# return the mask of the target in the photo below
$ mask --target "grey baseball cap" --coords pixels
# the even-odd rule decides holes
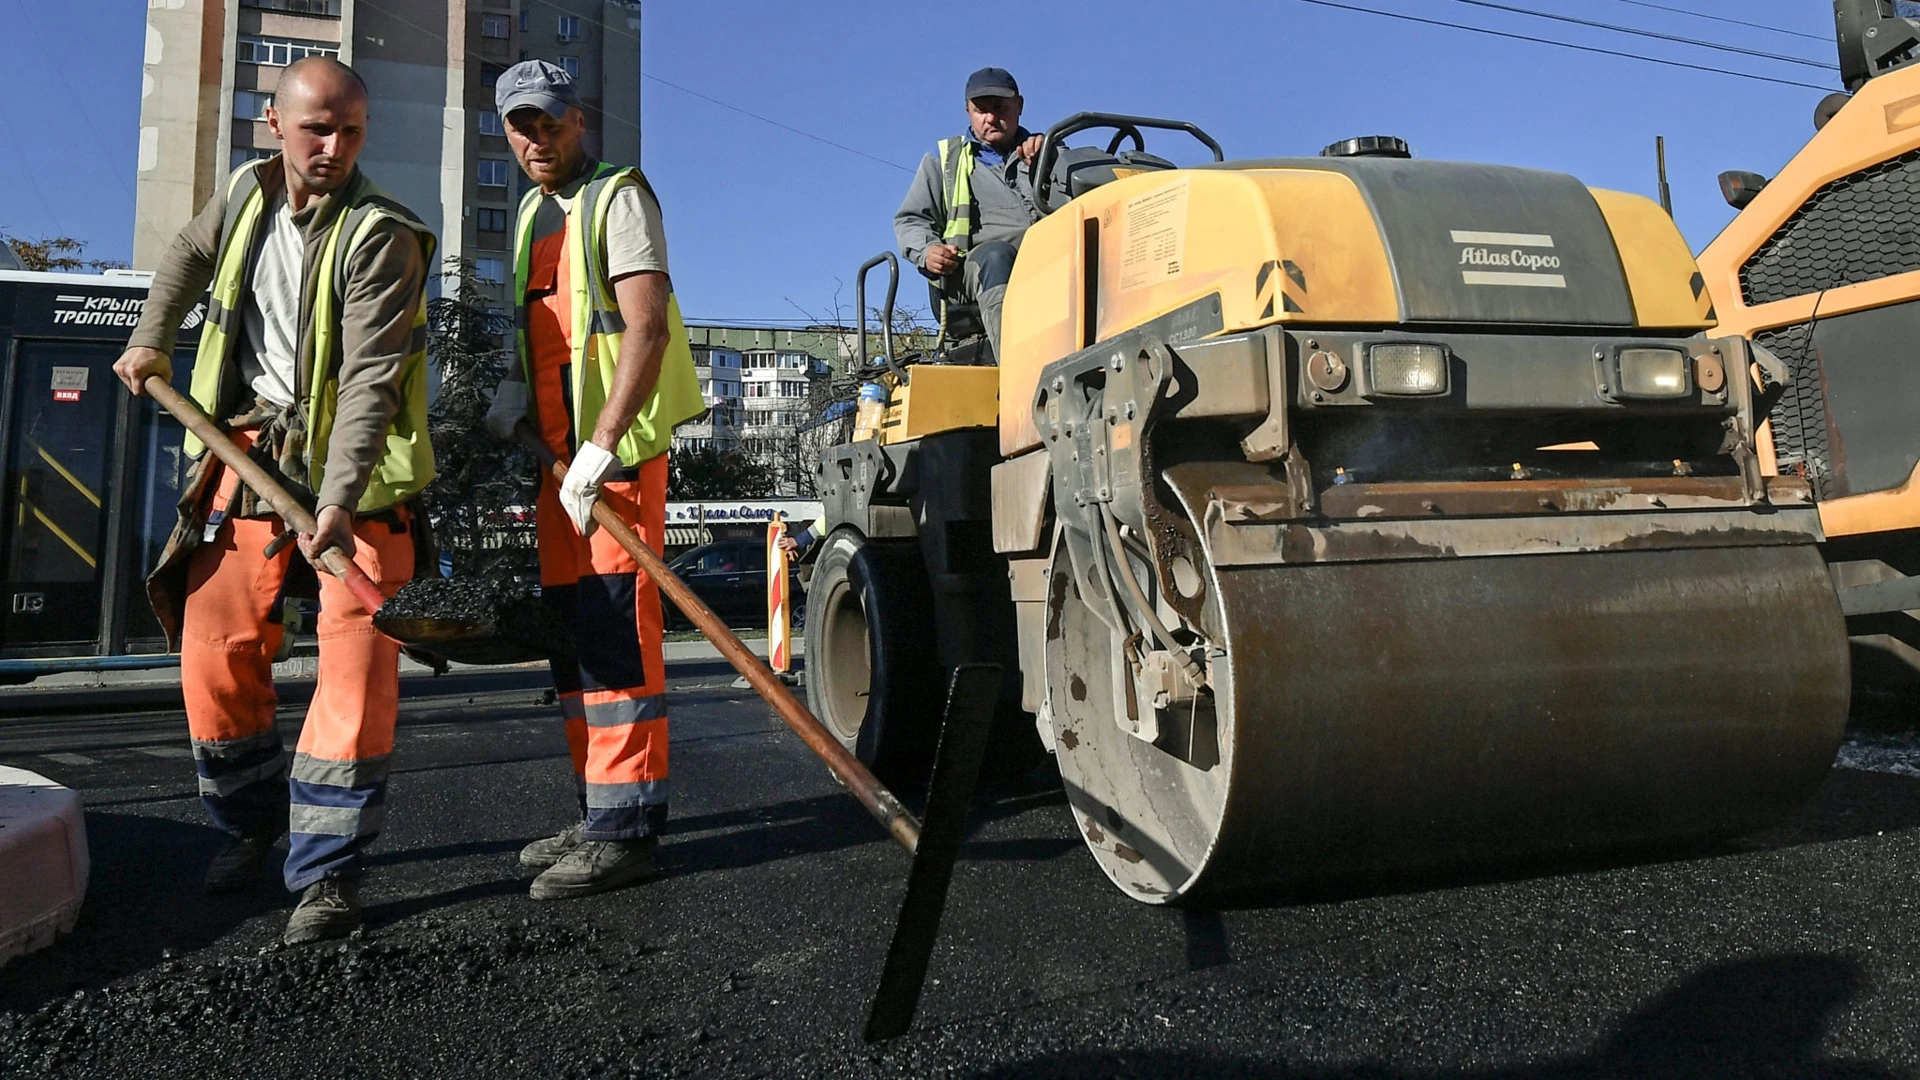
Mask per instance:
[[[523,61],[510,67],[500,74],[495,85],[496,112],[503,119],[520,109],[530,107],[538,108],[556,119],[564,118],[569,107],[580,105],[573,78],[562,67],[536,59]]]

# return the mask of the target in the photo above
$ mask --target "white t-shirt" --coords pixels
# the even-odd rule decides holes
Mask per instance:
[[[657,202],[636,184],[618,187],[608,208],[607,227],[608,278],[615,278],[642,271],[668,272],[667,250],[662,216]],[[565,210],[563,201],[555,194],[547,197],[551,213],[542,218],[553,223],[547,230],[536,227],[535,237],[557,229]]]
[[[251,388],[260,397],[279,406],[293,404],[300,334],[298,325],[305,242],[283,192],[263,212],[265,231],[243,312],[244,333],[262,371],[251,380]]]

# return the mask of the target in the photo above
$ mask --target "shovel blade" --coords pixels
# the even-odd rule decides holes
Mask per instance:
[[[954,672],[932,772],[926,808],[910,868],[906,890],[876,995],[863,1033],[868,1044],[897,1037],[909,1030],[923,986],[958,852],[984,758],[1002,684],[1002,669],[999,665],[979,664],[959,666]]]

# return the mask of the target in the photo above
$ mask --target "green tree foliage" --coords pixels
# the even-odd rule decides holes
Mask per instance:
[[[778,473],[773,464],[757,455],[741,449],[717,450],[710,448],[674,450],[669,459],[668,497],[673,500],[692,501],[767,497],[774,493]]]
[[[84,258],[85,242],[69,237],[42,237],[35,239],[0,234],[0,235],[25,270],[44,272],[50,271],[65,272],[118,268],[124,265],[113,261],[88,259]]]
[[[424,494],[438,549],[451,557],[454,576],[477,574],[533,579],[538,573],[533,513],[538,491],[537,464],[526,448],[493,440],[482,424],[495,388],[515,358],[510,350],[511,319],[488,309],[489,296],[482,290],[470,261],[450,260],[440,277],[443,295],[428,302],[430,359],[439,378],[438,392],[429,411],[430,431],[436,454],[437,477]]]

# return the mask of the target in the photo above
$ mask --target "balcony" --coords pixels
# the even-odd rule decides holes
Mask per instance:
[[[338,18],[341,13],[341,0],[241,0],[240,7],[305,15]]]

